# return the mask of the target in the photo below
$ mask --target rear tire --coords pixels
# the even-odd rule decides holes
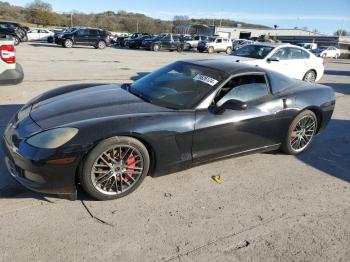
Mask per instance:
[[[72,48],[73,46],[73,41],[70,39],[66,39],[63,44],[64,47],[67,48]]]
[[[295,117],[295,118],[290,125],[288,131],[284,140],[282,143],[281,148],[282,151],[287,154],[294,155],[301,153],[308,149],[317,131],[318,125],[317,117],[313,112],[309,110],[305,110]]]
[[[307,71],[303,78],[303,81],[313,83],[316,81],[317,76],[315,71],[314,70],[310,70],[308,71]]]
[[[231,54],[232,52],[232,48],[230,47],[229,46],[226,50],[226,54]]]
[[[13,36],[14,44],[15,46],[19,45],[21,41],[20,41],[19,37],[15,36]]]
[[[82,186],[87,193],[94,198],[100,200],[109,200],[123,197],[133,192],[142,182],[149,172],[150,162],[149,154],[146,148],[139,140],[129,137],[112,137],[101,142],[90,152],[85,161],[82,172],[80,172],[79,176]],[[105,171],[101,168],[96,168],[106,162],[110,163],[107,167],[106,163]],[[133,158],[133,164],[128,164],[130,157]],[[136,166],[137,161],[139,166],[142,164],[142,168]],[[124,155],[125,160],[121,161],[120,160]],[[125,151],[118,151],[125,147]],[[102,157],[105,161],[99,162]],[[138,175],[134,173],[138,171]],[[122,165],[118,165],[122,162]],[[133,151],[128,151],[129,149]]]

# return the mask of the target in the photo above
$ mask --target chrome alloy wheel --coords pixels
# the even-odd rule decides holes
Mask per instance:
[[[309,144],[316,133],[317,127],[317,120],[312,116],[308,115],[301,118],[294,127],[289,140],[291,148],[296,152],[300,152],[304,150]]]
[[[95,161],[91,171],[91,179],[94,187],[103,194],[112,195],[120,194],[131,189],[141,177],[144,166],[144,161],[140,152],[135,148],[129,145],[119,145],[119,146],[111,148],[103,152]]]

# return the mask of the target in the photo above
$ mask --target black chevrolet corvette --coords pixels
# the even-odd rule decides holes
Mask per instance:
[[[6,158],[5,162],[12,176],[26,187],[36,191],[58,194],[76,194],[76,185],[80,183],[86,192],[95,198],[103,200],[122,197],[130,193],[138,187],[146,175],[159,176],[225,157],[280,149],[289,154],[297,154],[307,149],[315,136],[328,124],[335,106],[335,95],[331,87],[294,80],[277,73],[260,68],[218,59],[179,61],[166,66],[138,80],[132,84],[82,84],[66,86],[46,92],[30,101],[15,115],[6,128],[3,141]]]

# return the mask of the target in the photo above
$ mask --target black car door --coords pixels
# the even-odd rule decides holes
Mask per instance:
[[[100,38],[100,32],[98,30],[94,29],[90,29],[89,31],[88,42],[87,44],[92,45],[96,45]]]
[[[164,37],[161,39],[161,48],[168,49],[170,48],[171,39],[171,35],[168,35]]]
[[[89,39],[89,29],[81,29],[77,31],[74,36],[74,40],[76,44],[86,45],[88,43]]]
[[[277,101],[271,93],[267,79],[264,74],[246,74],[232,78],[224,87],[218,91],[210,107],[206,109],[198,109],[196,112],[196,119],[192,152],[194,162],[202,162],[208,159],[213,159],[224,156],[274,145],[279,144],[276,134],[279,128],[279,120],[275,118],[275,113],[280,110],[283,105],[279,100]],[[243,110],[237,110],[227,109],[218,113],[216,109],[223,107],[225,101],[233,99],[246,103],[246,108]]]

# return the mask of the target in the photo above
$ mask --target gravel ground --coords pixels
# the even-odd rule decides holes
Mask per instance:
[[[328,128],[317,137],[309,151],[297,157],[284,155],[278,152],[253,155],[216,162],[158,178],[147,177],[139,189],[129,196],[119,200],[104,202],[93,201],[80,191],[77,202],[31,192],[23,188],[10,178],[1,161],[0,168],[0,234],[2,238],[0,245],[0,261],[179,261],[349,261],[350,255],[350,87],[350,60],[326,60],[326,73],[320,82],[332,86],[337,93],[336,109]],[[65,49],[58,46],[38,43],[25,43],[17,47],[17,57],[25,71],[25,80],[21,85],[1,87],[0,108],[0,130],[1,134],[10,117],[22,104],[42,92],[61,85],[83,82],[120,82],[131,81],[174,60],[195,57],[211,57],[207,54],[167,52],[152,52],[110,48],[103,50],[88,48]],[[219,185],[210,180],[212,175],[221,175],[223,183]]]

